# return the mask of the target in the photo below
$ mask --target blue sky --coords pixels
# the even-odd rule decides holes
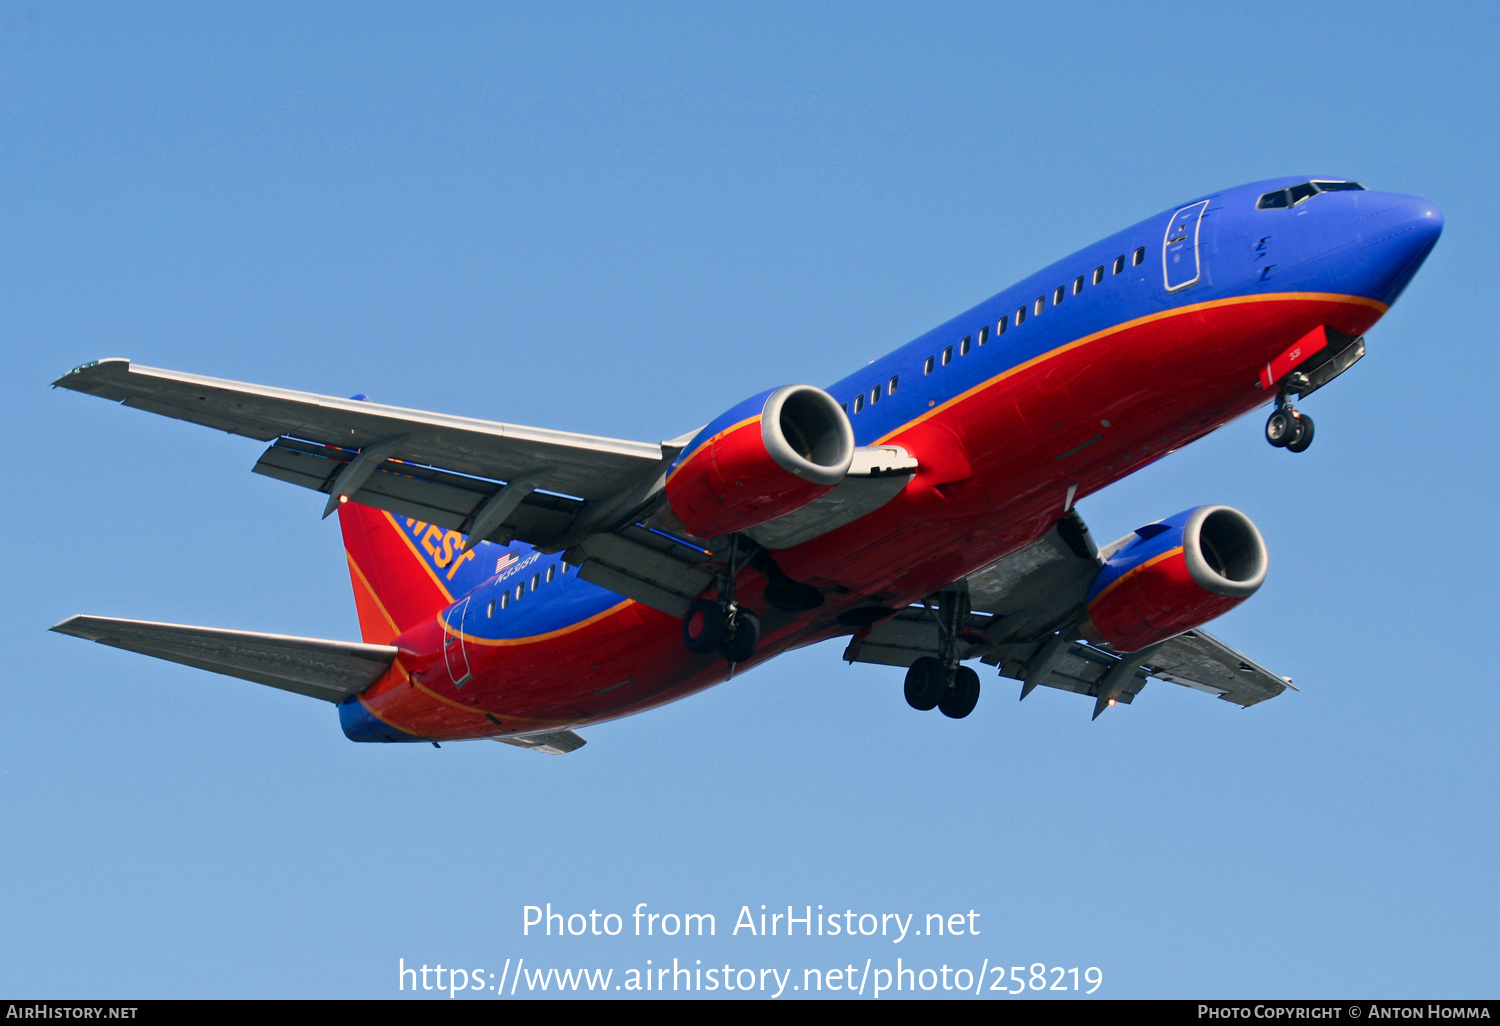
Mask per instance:
[[[857,963],[1100,966],[1104,996],[1471,996],[1495,993],[1496,813],[1494,322],[1495,13],[1482,5],[277,5],[47,4],[0,2],[0,252],[7,544],[0,548],[7,736],[0,763],[0,992],[32,996],[394,996],[398,960],[499,970],[503,963],[643,969],[646,959],[803,969]],[[489,744],[354,746],[327,705],[46,633],[76,611],[339,638],[358,637],[337,531],[316,496],[248,473],[260,445],[46,388],[67,368],[98,356],[501,420],[646,440],[675,437],[749,394],[794,380],[825,384],[1068,252],[1189,197],[1241,182],[1304,172],[1430,197],[1447,215],[1445,236],[1405,297],[1370,335],[1367,360],[1303,407],[1318,419],[1318,443],[1299,458],[1268,448],[1251,416],[1081,504],[1100,539],[1205,501],[1236,505],[1261,525],[1273,564],[1263,591],[1212,629],[1304,688],[1247,712],[1162,682],[1091,724],[1088,700],[1044,688],[1023,704],[987,671],[978,711],[961,723],[907,709],[896,670],[841,664],[837,643],[795,653],[683,703],[586,731],[587,749],[556,759]],[[741,905],[907,913],[980,911],[980,936],[887,940],[726,936]],[[714,912],[715,939],[522,937],[522,906],[550,902],[561,910]]]

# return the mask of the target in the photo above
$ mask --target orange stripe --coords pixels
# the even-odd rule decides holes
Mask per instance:
[[[753,416],[745,419],[730,426],[708,438],[679,463],[676,469],[669,475],[665,484],[669,484],[673,478],[685,468],[702,450],[723,437],[745,426],[761,419],[761,414],[757,413]]]
[[[1364,297],[1331,293],[1295,292],[1238,297],[1203,302],[1152,314],[1116,325],[1068,343],[1017,365],[961,393],[887,433],[872,444],[883,444],[903,432],[1008,378],[1074,349],[1100,340],[1116,333],[1167,318],[1218,307],[1257,302],[1307,300],[1339,302],[1367,306],[1383,314],[1389,310],[1389,305]]]
[[[393,636],[398,636],[402,633],[398,626],[366,577],[360,569],[354,557],[346,550],[346,557],[352,573],[366,592],[369,598],[391,628]]]
[[[1109,585],[1088,604],[1091,610],[1094,605],[1101,601],[1113,590],[1136,573],[1173,556],[1184,552],[1184,546],[1177,546],[1135,567],[1123,574]]]

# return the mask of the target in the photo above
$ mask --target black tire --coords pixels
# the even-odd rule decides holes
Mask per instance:
[[[905,679],[904,694],[907,702],[912,708],[922,711],[928,711],[936,707],[947,690],[947,670],[938,659],[931,657],[921,657],[910,665]]]
[[[739,663],[747,661],[753,657],[760,639],[760,623],[755,614],[741,608],[736,614],[735,621],[724,639],[719,646],[719,653],[726,660],[732,663]]]
[[[1294,438],[1287,443],[1286,447],[1289,451],[1299,453],[1304,451],[1311,445],[1314,434],[1314,425],[1311,417],[1304,414],[1299,414],[1296,419],[1297,423],[1297,430]]]
[[[1267,441],[1274,447],[1286,447],[1296,436],[1295,416],[1290,410],[1279,408],[1272,412],[1267,421],[1265,431]]]
[[[980,692],[980,680],[977,672],[970,668],[961,666],[956,670],[952,687],[947,692],[938,704],[938,708],[945,716],[956,719],[962,719],[971,713],[977,704]]]
[[[709,654],[718,649],[725,639],[727,627],[727,619],[724,611],[717,602],[709,600],[698,600],[691,604],[683,622],[683,642],[690,651],[701,654]]]

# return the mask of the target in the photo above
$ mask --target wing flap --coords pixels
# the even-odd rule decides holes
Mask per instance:
[[[336,703],[365,689],[385,673],[399,652],[394,647],[134,620],[80,615],[72,617],[50,628],[56,632]]]

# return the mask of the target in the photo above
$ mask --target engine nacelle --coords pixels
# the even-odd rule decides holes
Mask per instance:
[[[855,449],[854,434],[847,415],[829,393],[809,385],[789,385],[760,394],[731,409],[700,431],[670,470],[664,487],[671,512],[689,533],[707,540],[753,527],[803,507],[838,485],[848,472]]]
[[[1246,515],[1227,506],[1208,504],[1141,528],[1109,554],[1088,595],[1088,633],[1123,653],[1137,651],[1208,622],[1244,601],[1262,585],[1267,571],[1267,551],[1261,534]]]

